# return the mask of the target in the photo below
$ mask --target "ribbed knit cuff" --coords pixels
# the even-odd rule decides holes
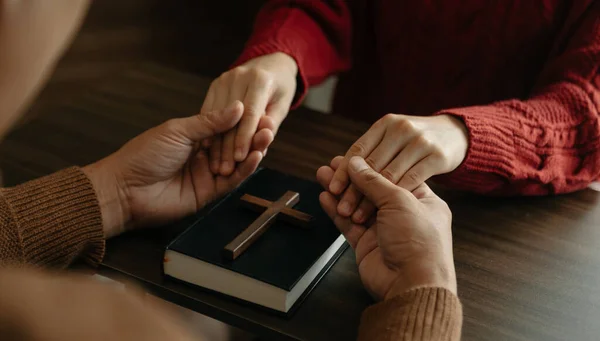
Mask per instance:
[[[437,177],[441,182],[452,187],[459,187],[466,190],[482,193],[493,192],[499,184],[497,180],[515,178],[516,149],[513,129],[510,127],[520,124],[508,115],[503,115],[498,112],[501,108],[490,106],[475,106],[462,108],[446,110],[436,113],[437,116],[445,114],[454,116],[462,120],[467,128],[469,137],[469,146],[464,160],[455,170],[450,173]],[[534,152],[530,155],[524,155],[522,162],[527,159],[535,160],[536,156]],[[491,177],[496,181],[490,181]]]
[[[79,257],[95,266],[102,260],[105,246],[100,208],[91,182],[79,168],[73,167],[11,188],[2,189],[1,193],[4,198],[16,224],[23,250],[24,262],[31,264],[61,267],[67,266]]]
[[[367,308],[363,314],[359,331],[358,341],[392,340],[403,341],[460,340],[462,324],[462,307],[457,296],[443,288],[418,288],[409,291],[402,295]]]

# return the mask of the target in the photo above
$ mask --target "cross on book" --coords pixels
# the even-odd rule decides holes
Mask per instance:
[[[244,194],[241,198],[241,202],[247,207],[256,211],[262,211],[262,214],[248,227],[224,248],[224,254],[228,259],[233,260],[238,257],[267,230],[278,217],[280,217],[287,222],[299,227],[308,227],[311,220],[312,216],[291,208],[298,203],[300,199],[299,193],[291,191],[287,191],[284,195],[277,200],[273,202],[247,194]]]

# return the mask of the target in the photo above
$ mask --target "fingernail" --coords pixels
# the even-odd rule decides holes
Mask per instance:
[[[340,213],[340,214],[345,216],[349,216],[352,212],[350,212],[351,210],[350,204],[347,202],[343,202],[341,203],[340,204],[340,209],[339,207]]]
[[[358,210],[354,213],[353,220],[357,223],[362,223],[364,219],[364,211],[361,209],[356,209]]]
[[[234,157],[238,162],[243,161],[243,153],[241,148],[236,148],[235,152]]]
[[[362,171],[369,168],[369,167],[362,157],[352,157],[349,163],[349,166],[353,171],[358,172]]]
[[[342,190],[342,186],[340,181],[338,180],[332,180],[329,187],[330,191],[334,194],[339,194]]]

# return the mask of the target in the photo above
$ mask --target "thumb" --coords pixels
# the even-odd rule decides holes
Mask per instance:
[[[181,133],[188,139],[195,142],[211,137],[220,133],[225,132],[234,127],[241,119],[244,109],[242,102],[237,100],[223,110],[216,110],[181,119],[180,125]]]
[[[368,199],[379,209],[392,205],[397,205],[399,201],[410,200],[411,193],[397,186],[384,177],[369,166],[362,157],[355,156],[349,161],[348,172],[352,184]]]

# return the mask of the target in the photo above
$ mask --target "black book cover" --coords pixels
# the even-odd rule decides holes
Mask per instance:
[[[316,183],[268,169],[259,169],[238,188],[206,211],[185,231],[166,248],[230,270],[289,291],[322,254],[329,248],[340,235],[333,223],[320,206],[318,198],[323,189]],[[313,216],[310,228],[300,228],[278,220],[241,255],[236,260],[230,261],[223,256],[223,248],[256,219],[261,214],[244,207],[240,202],[241,195],[248,194],[272,201],[276,200],[288,190],[298,192],[301,200],[293,208]]]

